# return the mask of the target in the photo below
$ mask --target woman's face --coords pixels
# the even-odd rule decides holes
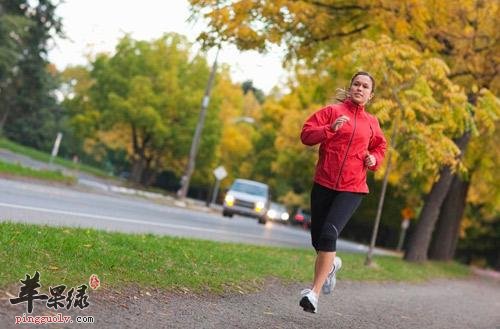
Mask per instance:
[[[359,75],[354,78],[350,87],[350,96],[352,100],[359,105],[364,105],[371,99],[372,95],[372,82],[369,76],[363,75]]]

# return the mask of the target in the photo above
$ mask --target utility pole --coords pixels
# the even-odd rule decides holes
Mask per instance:
[[[371,241],[365,261],[365,265],[368,266],[372,265],[372,261],[376,240],[384,202],[388,180],[389,175],[391,167],[391,153],[389,153],[387,161],[388,163],[384,175],[383,183],[378,205],[374,227],[372,233]]]
[[[182,177],[180,182],[181,186],[177,192],[177,196],[182,199],[186,197],[189,189],[190,180],[195,168],[196,157],[202,132],[204,125],[207,110],[209,103],[211,90],[213,85],[214,80],[217,67],[217,61],[220,49],[219,45],[212,67],[201,106],[201,109],[198,122],[196,128],[192,141],[189,157],[185,173]]]
[[[381,193],[377,209],[376,217],[374,225],[370,244],[364,264],[367,266],[371,266],[373,261],[373,255],[379,226],[384,203],[386,191],[388,183],[389,176],[392,166],[391,161],[392,153],[389,149],[390,145],[388,143],[387,150],[388,154],[387,159],[387,164],[384,175]],[[394,121],[393,130],[391,136],[390,142],[393,143],[393,148],[396,149],[396,139],[398,132],[398,117]],[[392,94],[398,105],[402,112],[404,108],[396,92],[398,91],[392,90]],[[386,82],[387,80],[387,75],[384,75]]]

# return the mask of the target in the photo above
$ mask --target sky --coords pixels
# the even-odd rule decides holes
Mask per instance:
[[[88,64],[88,55],[94,55],[101,52],[112,53],[119,38],[128,33],[135,39],[148,40],[158,38],[163,34],[169,32],[175,32],[185,35],[191,42],[195,42],[196,37],[206,26],[201,22],[195,24],[186,21],[189,17],[189,5],[187,0],[143,0],[139,1],[123,0],[66,0],[57,7],[57,15],[63,19],[63,28],[67,39],[56,38],[54,47],[49,53],[49,59],[61,70],[69,65]],[[248,80],[253,80],[254,86],[267,92],[276,85],[285,82],[286,74],[281,65],[282,53],[279,49],[273,51],[265,55],[252,51],[240,52],[233,46],[225,46],[219,55],[219,62],[230,64],[232,80],[239,83]],[[207,53],[207,58],[211,65],[215,56],[215,49]]]

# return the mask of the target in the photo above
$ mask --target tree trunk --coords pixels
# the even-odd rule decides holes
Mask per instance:
[[[440,209],[449,189],[452,179],[451,169],[448,166],[441,169],[438,181],[434,183],[431,190],[425,199],[423,208],[421,212],[414,232],[410,237],[409,246],[405,255],[405,260],[417,262],[427,260],[427,253],[435,224],[438,218]]]
[[[150,157],[146,159],[146,166],[143,173],[141,183],[146,186],[150,186],[154,184],[156,180],[158,173],[157,169],[155,168],[158,168],[158,164],[153,157]]]
[[[133,160],[130,178],[131,181],[136,184],[140,184],[142,180],[143,173],[145,169],[146,165],[145,159],[143,157],[137,156],[137,158]]]
[[[465,207],[467,194],[469,186],[469,182],[461,179],[458,175],[454,175],[450,188],[441,208],[434,235],[431,244],[429,252],[429,259],[445,261],[449,261],[453,259],[455,253],[457,242],[459,237],[460,225]]]
[[[143,179],[143,185],[148,186],[150,186],[154,184],[155,183],[158,176],[158,172],[156,170],[152,169],[148,169],[145,173]]]
[[[429,193],[424,200],[424,205],[417,222],[415,230],[410,237],[408,248],[404,258],[408,261],[417,262],[426,261],[429,247],[433,231],[440,212],[440,209],[448,193],[453,177],[450,167],[446,166],[440,172],[439,179],[433,185]],[[470,139],[470,132],[468,131],[455,141],[463,156],[463,154]]]
[[[10,113],[11,107],[11,105],[9,101],[4,101],[6,102],[3,102],[5,106],[1,114],[0,119],[0,135],[4,134],[3,133],[3,129]],[[8,95],[7,96],[8,98]]]
[[[3,133],[3,128],[7,119],[9,113],[8,109],[6,110],[5,110],[0,119],[0,136],[2,131]]]
[[[496,271],[500,271],[500,250],[497,250],[496,264],[495,264],[494,268]]]

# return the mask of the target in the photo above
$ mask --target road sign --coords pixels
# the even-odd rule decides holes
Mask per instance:
[[[227,173],[224,167],[222,166],[218,166],[213,172],[217,180],[219,180],[219,181],[223,179],[227,176]]]
[[[410,219],[414,218],[415,215],[413,209],[406,207],[401,212],[402,218],[405,219]]]

